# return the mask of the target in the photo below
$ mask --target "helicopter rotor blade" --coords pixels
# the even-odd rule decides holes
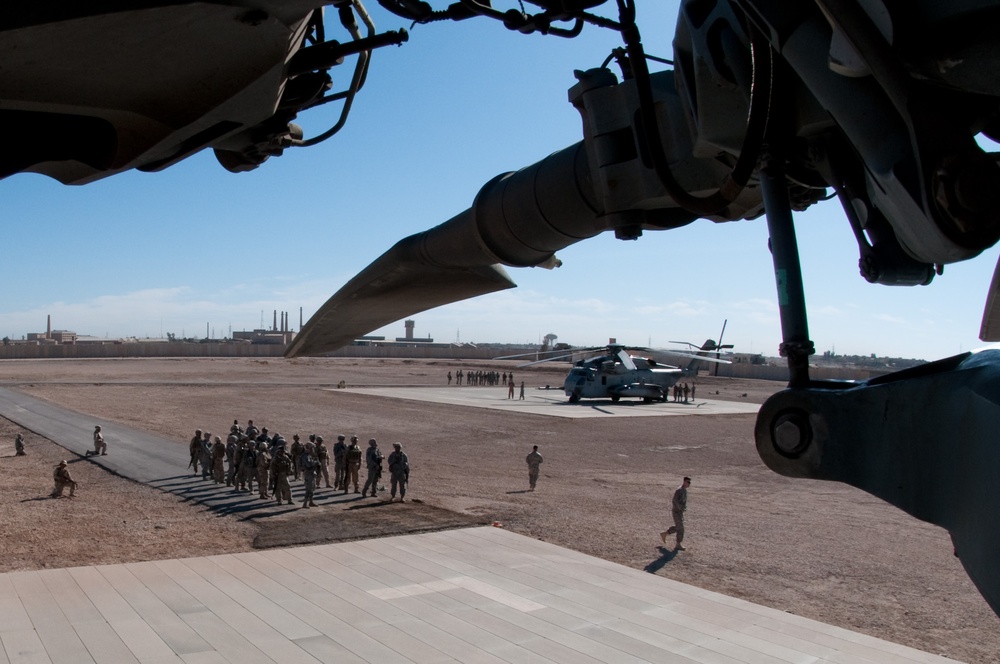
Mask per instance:
[[[371,264],[339,290],[315,313],[288,347],[285,357],[320,354],[334,350],[377,328],[427,309],[516,286],[500,264],[444,266],[427,260],[422,247],[423,233],[402,240]]]

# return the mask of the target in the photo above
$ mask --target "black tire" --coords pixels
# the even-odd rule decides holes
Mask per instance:
[[[620,395],[618,395],[614,394],[616,395],[611,395],[610,399],[611,397],[612,402],[616,403],[620,401]]]
[[[568,399],[570,403],[575,403],[579,402],[580,398],[579,395],[574,394],[568,397],[570,398]]]

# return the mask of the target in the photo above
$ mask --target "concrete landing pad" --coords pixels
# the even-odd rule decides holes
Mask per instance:
[[[391,664],[406,662],[562,663],[569,664],[664,662],[761,663],[783,662],[896,663],[955,662],[923,652],[683,584],[491,527],[485,527],[347,543],[261,551],[230,555],[0,574],[0,662],[69,662],[222,664],[229,662],[308,664],[318,662]],[[671,554],[650,546],[651,561]]]
[[[759,404],[703,399],[687,403],[664,402],[643,403],[641,399],[623,399],[615,404],[609,399],[589,399],[570,404],[561,389],[542,390],[538,389],[526,390],[524,400],[506,398],[506,388],[443,387],[375,387],[335,389],[329,391],[374,395],[393,398],[484,408],[514,412],[570,418],[662,416],[740,414],[755,414],[760,408]]]

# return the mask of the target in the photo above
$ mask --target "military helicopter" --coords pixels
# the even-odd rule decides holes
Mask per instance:
[[[564,380],[563,389],[570,403],[576,403],[583,399],[609,399],[616,403],[623,397],[641,398],[644,403],[667,401],[671,389],[681,378],[696,375],[701,362],[729,363],[728,361],[706,356],[708,352],[721,350],[733,346],[717,344],[711,338],[699,347],[688,342],[670,342],[684,343],[696,349],[699,354],[621,345],[612,340],[605,346],[573,349],[569,352],[563,351],[548,351],[562,353],[521,365],[526,366],[587,355],[584,359],[575,362]],[[690,362],[685,366],[667,364],[650,357],[630,355],[630,350],[646,353],[664,353],[677,357],[690,358]],[[507,356],[499,359],[509,359],[516,356]]]

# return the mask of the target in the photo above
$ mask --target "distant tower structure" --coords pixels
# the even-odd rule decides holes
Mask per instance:
[[[47,325],[46,338],[51,340],[52,336],[51,319],[51,315],[47,315]]]
[[[277,326],[277,310],[273,310],[273,316],[272,331],[277,331],[278,327]]]
[[[301,330],[303,326],[303,307],[300,306],[300,326],[299,324],[300,330]]]
[[[415,324],[414,320],[407,320],[404,322],[405,330],[405,340],[412,340],[414,337],[414,332]]]

